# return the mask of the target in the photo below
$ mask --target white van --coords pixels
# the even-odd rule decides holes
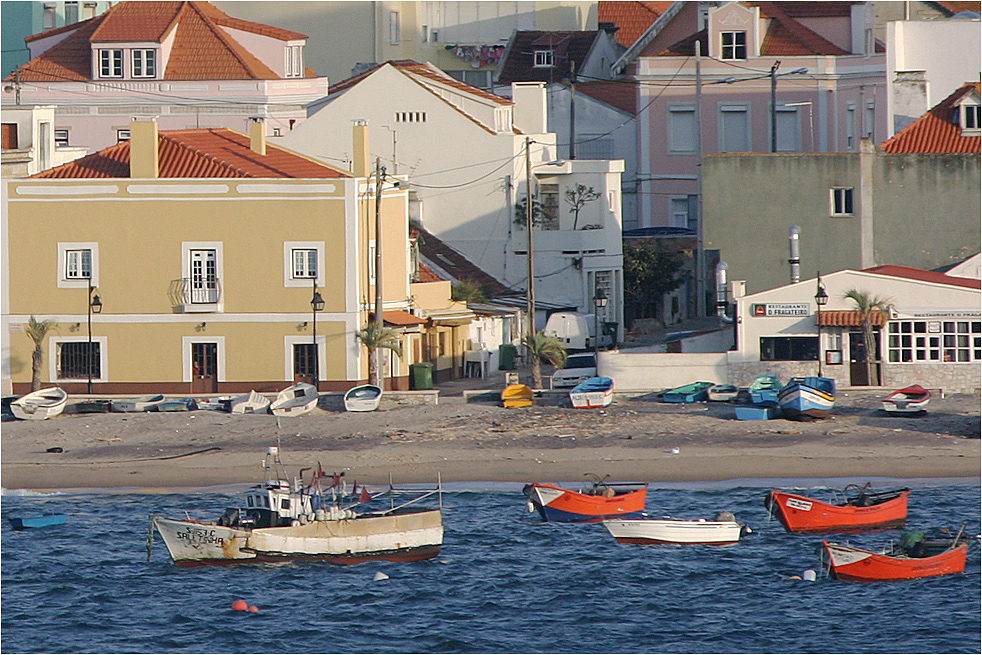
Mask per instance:
[[[595,314],[585,314],[569,312],[556,312],[549,316],[543,331],[546,336],[552,336],[558,338],[568,351],[583,350],[591,350],[594,346]],[[610,335],[603,335],[600,346],[609,347],[611,343]]]
[[[552,388],[558,388],[573,387],[591,377],[597,377],[597,371],[595,355],[591,354],[577,354],[569,356],[564,367],[555,371],[552,377]]]

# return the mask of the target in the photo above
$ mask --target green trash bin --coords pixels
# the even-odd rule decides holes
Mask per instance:
[[[516,346],[512,344],[501,344],[499,352],[499,370],[515,370],[515,362],[517,350]]]
[[[433,364],[428,362],[424,362],[410,365],[411,388],[414,390],[428,390],[433,388],[433,375],[432,377]]]

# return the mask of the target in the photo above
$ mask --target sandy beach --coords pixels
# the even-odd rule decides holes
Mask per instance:
[[[279,445],[291,472],[320,463],[326,471],[346,471],[350,479],[369,484],[400,483],[446,481],[579,481],[586,473],[651,482],[710,481],[750,478],[904,477],[980,477],[980,404],[977,396],[966,394],[933,399],[926,414],[908,417],[891,416],[880,410],[881,391],[848,391],[840,394],[832,417],[812,422],[735,420],[732,405],[719,403],[665,404],[646,397],[619,397],[605,410],[574,410],[561,404],[559,396],[527,409],[504,409],[489,399],[468,402],[459,390],[451,391],[434,406],[396,405],[365,414],[318,408],[304,417],[279,418],[269,415],[234,415],[212,410],[175,413],[117,414],[67,414],[47,421],[5,421],[2,426],[0,482],[5,489],[53,490],[103,488],[154,489],[192,489],[224,484],[255,483],[262,477],[260,463],[268,445]]]

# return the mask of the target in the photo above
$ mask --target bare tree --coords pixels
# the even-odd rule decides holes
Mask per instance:
[[[592,202],[600,198],[601,194],[595,190],[592,186],[588,187],[582,184],[577,184],[575,188],[567,188],[564,193],[564,200],[570,205],[574,218],[573,230],[577,229],[579,215],[580,211],[587,203]]]

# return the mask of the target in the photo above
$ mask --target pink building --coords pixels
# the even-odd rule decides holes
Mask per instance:
[[[734,2],[722,4],[675,1],[614,65],[635,81],[638,89],[638,179],[640,226],[697,227],[696,202],[699,193],[698,164],[700,154],[732,152],[858,152],[860,138],[868,137],[875,142],[887,137],[887,85],[884,48],[874,38],[874,8],[872,2]],[[761,189],[761,201],[782,202],[793,196],[794,189]],[[697,61],[700,72],[701,101],[697,96]]]
[[[151,2],[130,1],[120,3],[99,16],[59,28],[47,30],[25,39],[32,59],[4,80],[17,91],[3,96],[3,105],[56,105],[54,130],[56,146],[86,146],[91,153],[129,138],[129,124],[134,117],[155,117],[162,130],[225,127],[248,132],[250,117],[264,117],[269,135],[284,134],[306,118],[305,104],[328,93],[328,81],[303,65],[307,35],[230,17],[207,2]]]

